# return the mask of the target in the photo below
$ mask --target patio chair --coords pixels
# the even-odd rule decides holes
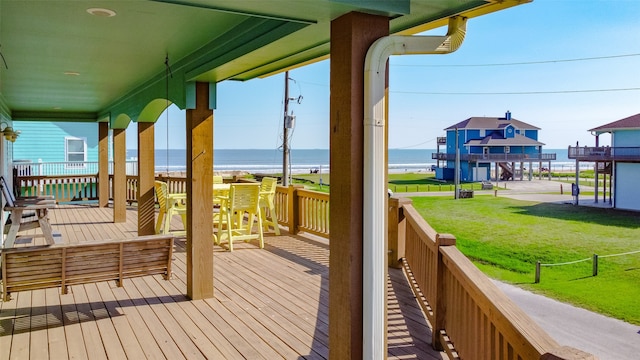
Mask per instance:
[[[259,184],[242,183],[232,185],[227,199],[223,200],[220,209],[220,214],[218,228],[218,237],[214,237],[214,241],[218,244],[222,243],[226,240],[229,250],[233,252],[233,242],[241,240],[246,241],[253,239],[258,239],[260,248],[264,248],[264,244],[261,218],[259,212],[259,194],[260,188]],[[253,226],[256,219],[258,223],[257,229],[257,233],[253,233]],[[243,221],[246,213],[247,221]]]
[[[221,214],[219,210],[222,203],[223,199],[228,198],[230,188],[230,184],[223,184],[221,175],[218,183],[215,175],[214,177],[213,190],[213,222],[214,226],[219,223],[220,218],[220,214]]]
[[[275,206],[275,193],[277,185],[277,179],[270,177],[264,177],[261,182],[259,203],[261,220],[264,227],[265,231],[269,231],[269,226],[273,226],[275,234],[279,236],[280,234]]]
[[[169,194],[166,182],[159,181],[155,181],[155,190],[160,209],[158,219],[156,223],[155,230],[155,234],[166,234],[170,232],[170,223],[173,215],[180,215],[183,223],[184,231],[171,232],[171,233],[177,235],[182,235],[186,234],[187,222],[186,194]]]
[[[213,184],[223,184],[223,177],[220,175],[214,175],[213,178]]]

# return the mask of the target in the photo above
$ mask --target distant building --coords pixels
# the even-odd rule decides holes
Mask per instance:
[[[446,144],[446,152],[433,154],[432,158],[438,160],[438,166],[436,170],[436,178],[443,180],[454,180],[455,174],[456,142],[460,157],[460,181],[484,181],[492,178],[491,170],[493,165],[496,173],[493,177],[503,180],[523,179],[525,168],[524,164],[528,163],[529,175],[531,179],[531,163],[555,160],[555,154],[542,154],[543,143],[538,141],[539,128],[511,117],[511,112],[506,112],[505,117],[472,117],[446,128],[446,138],[439,139],[438,146]]]
[[[607,201],[607,186],[609,192],[609,201],[615,209],[640,210],[640,193],[637,182],[640,176],[640,113],[589,130],[595,137],[595,147],[569,147],[568,157],[580,161],[595,162],[595,178],[603,177],[604,196],[603,201]],[[611,147],[599,146],[600,134],[611,133]],[[598,202],[599,190],[595,191],[595,201]],[[609,178],[609,184],[607,185],[607,174]]]

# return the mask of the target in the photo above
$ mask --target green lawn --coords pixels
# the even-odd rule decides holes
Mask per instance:
[[[516,284],[551,297],[636,324],[640,324],[640,307],[637,303],[640,298],[640,254],[599,259],[599,276],[592,277],[592,261],[566,266],[542,267],[540,284],[534,284],[536,260],[545,263],[567,262],[591,257],[595,254],[604,255],[640,250],[640,213],[566,205],[528,202],[490,196],[477,196],[472,199],[455,200],[442,197],[420,197],[412,199],[415,207],[438,232],[455,234],[458,248],[477,264],[489,277]]]

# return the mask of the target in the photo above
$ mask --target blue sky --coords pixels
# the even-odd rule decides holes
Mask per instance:
[[[565,148],[579,141],[580,145],[594,145],[594,138],[587,130],[640,112],[640,0],[535,0],[529,3],[468,21],[465,42],[456,53],[445,55],[396,56],[390,59],[390,91],[389,148],[436,148],[435,138],[444,135],[444,128],[473,116],[503,116],[508,109],[512,117],[542,128],[539,139],[549,149]],[[284,73],[264,79],[257,79],[245,82],[223,82],[218,85],[218,107],[214,112],[214,147],[220,149],[275,149],[282,145]],[[291,137],[291,148],[296,149],[329,148],[329,60],[290,71],[290,97],[303,96],[301,104],[291,101],[289,107],[296,117],[296,126]],[[184,112],[172,106],[169,116],[169,148],[185,148]],[[156,149],[165,149],[167,143],[166,114],[156,124]],[[130,126],[127,137],[127,148],[136,148],[135,126]],[[443,35],[447,29],[441,28],[426,34]],[[601,137],[601,143],[608,144],[609,137]],[[620,92],[613,89],[634,89]]]

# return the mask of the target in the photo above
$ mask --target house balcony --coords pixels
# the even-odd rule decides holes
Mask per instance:
[[[476,154],[460,153],[460,161],[477,162],[531,162],[552,161],[556,160],[556,153],[544,153],[524,154],[514,153],[492,154]],[[456,154],[444,153],[432,153],[432,159],[436,160],[451,161],[455,161]]]
[[[588,162],[609,162],[613,161],[626,162],[640,162],[640,147],[570,147],[568,149],[568,158]]]

